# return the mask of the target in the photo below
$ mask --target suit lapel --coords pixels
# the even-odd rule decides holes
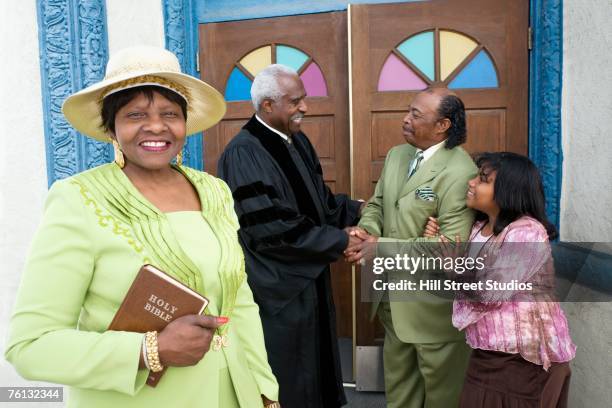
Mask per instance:
[[[397,191],[402,192],[408,180],[408,173],[410,165],[416,154],[416,149],[407,143],[407,147],[405,155],[398,164],[397,173]]]
[[[444,147],[442,147],[428,160],[419,167],[413,177],[407,180],[401,189],[399,197],[402,197],[412,192],[419,186],[435,178],[438,173],[446,167],[447,160],[450,158],[450,151]],[[405,181],[407,177],[407,170],[404,179]],[[412,157],[414,157],[414,153],[413,151]]]

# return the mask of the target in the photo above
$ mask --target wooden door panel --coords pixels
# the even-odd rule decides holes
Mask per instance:
[[[350,6],[351,66],[353,145],[352,162],[360,164],[353,166],[353,193],[359,197],[370,197],[382,170],[386,154],[391,147],[405,142],[401,131],[402,119],[411,100],[425,86],[444,86],[453,88],[466,105],[468,137],[464,147],[470,152],[509,150],[527,154],[528,62],[527,35],[529,0],[506,1],[484,0],[431,0],[409,3]],[[383,332],[367,320],[369,304],[357,304],[357,345],[372,345]],[[416,48],[408,49],[411,40],[418,37],[429,53],[414,54]],[[355,287],[361,288],[358,275]]]
[[[384,160],[390,148],[405,141],[401,132],[401,128],[398,124],[402,124],[402,118],[406,115],[401,112],[375,112],[372,116],[372,160]]]
[[[325,116],[317,116],[309,115],[304,118],[301,127],[303,132],[308,135],[309,139],[315,148],[321,160],[326,159],[335,159],[334,123],[334,117],[329,115]]]
[[[325,181],[332,191],[350,192],[349,168],[348,96],[346,12],[329,13],[206,24],[200,25],[202,79],[208,82],[223,93],[235,67],[252,81],[252,72],[247,68],[254,60],[243,60],[250,52],[270,45],[271,58],[269,62],[276,63],[276,47],[287,46],[300,50],[309,58],[297,73],[302,74],[304,68],[312,61],[321,69],[328,96],[306,97],[308,111],[302,123],[302,129],[312,142],[320,158]],[[219,124],[206,132],[204,139],[204,162],[206,171],[215,174],[218,159],[224,148],[251,116],[254,111],[251,100],[228,101],[227,113]],[[339,335],[348,337],[352,336],[352,323],[350,266],[341,261],[332,266],[332,282],[336,304]]]
[[[469,137],[467,141],[462,147],[471,153],[477,153],[485,151],[499,151],[507,149],[505,142],[506,136],[505,132],[506,126],[505,120],[506,114],[506,109],[468,109],[466,113],[467,131]],[[400,125],[406,112],[374,112],[372,116],[371,135],[372,144],[371,151],[371,160],[378,166],[378,161],[383,161],[391,148],[405,142]],[[376,176],[375,181],[379,178]]]
[[[221,129],[222,129],[221,134],[222,135],[220,141],[222,146],[226,146],[231,140],[242,128],[246,122],[244,119],[239,119],[235,120],[227,120],[223,122]]]
[[[506,109],[471,109],[466,112],[467,131],[469,136],[467,141],[463,147],[470,153],[478,153],[488,151],[500,151],[507,150],[505,142],[506,138],[505,125]]]

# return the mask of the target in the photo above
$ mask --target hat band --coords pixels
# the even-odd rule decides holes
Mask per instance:
[[[178,94],[186,101],[188,106],[190,103],[190,95],[187,88],[177,83],[162,77],[151,75],[143,75],[118,82],[107,87],[101,92],[99,100],[100,104],[108,96],[123,90],[137,87],[150,85],[162,87],[170,90]]]

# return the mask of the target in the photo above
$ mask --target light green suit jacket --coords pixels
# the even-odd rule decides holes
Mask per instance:
[[[474,213],[467,208],[465,198],[468,180],[475,176],[477,169],[470,156],[460,146],[450,149],[442,148],[420,166],[416,173],[408,180],[409,166],[415,155],[416,149],[408,144],[393,147],[388,153],[382,173],[372,197],[363,211],[359,225],[371,234],[381,237],[377,249],[377,257],[394,257],[397,253],[418,257],[432,249],[433,245],[420,245],[420,243],[437,242],[436,238],[421,238],[429,216],[437,217],[442,234],[453,238],[459,234],[464,241],[468,238],[474,219]],[[391,312],[394,329],[399,339],[408,343],[434,343],[463,340],[464,335],[455,329],[451,322],[452,306],[450,302],[399,302],[391,302]],[[416,194],[417,189],[432,189],[434,194],[432,201],[422,199]],[[373,313],[377,310],[379,302],[375,302]]]
[[[65,384],[71,387],[68,406],[87,407],[220,407],[221,370],[229,370],[237,399],[242,407],[261,406],[261,393],[274,400],[278,398],[278,384],[268,364],[259,312],[245,278],[237,288],[235,305],[228,326],[229,346],[218,351],[210,350],[197,365],[186,367],[170,367],[155,389],[144,384],[149,371],[138,368],[143,333],[106,330],[141,266],[145,263],[173,263],[178,271],[180,260],[184,265],[191,261],[182,253],[166,217],[140,194],[116,165],[109,164],[55,183],[49,192],[42,222],[35,237],[18,292],[5,356],[25,379]],[[237,236],[238,225],[229,188],[223,181],[207,174],[186,168],[180,168],[200,195],[203,215],[219,241],[222,251],[219,274],[225,266],[244,276],[244,260]],[[221,299],[210,296],[206,289],[214,283],[204,281],[202,293],[210,298],[209,313],[219,316]],[[99,181],[98,187],[109,189],[102,200],[93,192],[94,185],[85,181],[94,179]],[[142,222],[130,225],[124,215],[129,213]],[[173,256],[164,250],[167,245],[174,247]],[[145,232],[137,230],[136,225],[147,227]]]

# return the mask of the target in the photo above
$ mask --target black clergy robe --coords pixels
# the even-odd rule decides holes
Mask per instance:
[[[301,132],[294,135],[290,144],[253,117],[226,147],[219,161],[217,175],[227,182],[232,192],[240,225],[239,238],[244,250],[248,281],[260,310],[269,362],[280,386],[280,403],[284,408],[339,407],[346,403],[342,383],[329,264],[340,258],[348,242],[348,235],[341,229],[357,222],[360,203],[340,194],[334,195],[324,183],[318,157],[308,138]]]

